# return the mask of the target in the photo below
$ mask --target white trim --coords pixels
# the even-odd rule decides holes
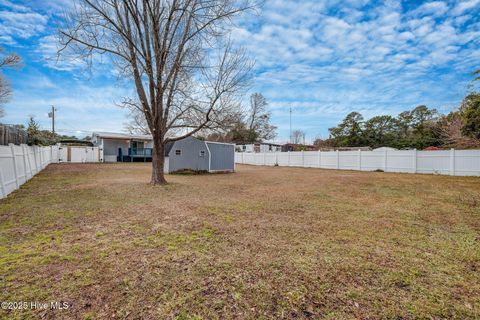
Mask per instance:
[[[236,146],[235,144],[229,143],[218,142],[208,141],[204,141],[205,143],[220,144],[225,145],[229,145]]]
[[[148,140],[153,140],[153,137],[150,135],[134,135],[126,133],[122,133],[104,132],[94,132],[92,136],[96,136],[97,138],[104,139],[127,139]]]
[[[209,148],[208,145],[207,141],[204,142],[207,149],[209,155],[208,164],[208,171],[211,172],[211,153]]]

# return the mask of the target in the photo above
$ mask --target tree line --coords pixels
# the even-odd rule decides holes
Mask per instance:
[[[316,139],[314,144],[319,147],[352,147],[369,146],[373,148],[382,147],[391,147],[401,149],[413,148],[422,149],[429,147],[454,148],[480,148],[480,93],[471,91],[463,100],[459,108],[445,115],[440,113],[436,109],[421,105],[416,107],[412,110],[402,112],[395,117],[388,115],[379,115],[367,120],[358,112],[350,112],[339,125],[329,129],[330,137],[326,139]]]

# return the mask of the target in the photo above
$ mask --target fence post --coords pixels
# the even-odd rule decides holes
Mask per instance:
[[[33,177],[33,173],[30,158],[30,150],[28,145],[23,145],[26,154],[28,165],[29,178]]]
[[[265,167],[266,163],[266,154],[264,151],[263,156],[263,164]]]
[[[417,157],[418,157],[417,153],[417,149],[415,148],[413,151],[413,173],[417,174]]]
[[[3,175],[0,168],[0,187],[1,189],[0,198],[3,198],[7,196],[6,188],[5,183],[3,177]]]
[[[38,148],[39,152],[40,166],[39,172],[40,171],[44,170],[43,169],[43,156],[42,147],[39,146]]]
[[[290,151],[288,151],[288,166],[290,166]]]
[[[35,173],[36,175],[39,171],[38,169],[37,156],[37,146],[32,146],[33,150],[34,159],[35,169]]]
[[[13,162],[14,172],[15,178],[16,188],[19,188],[19,179],[17,169],[16,161],[16,157],[15,152],[14,145],[15,144],[11,143],[9,145],[11,149],[12,156]]]
[[[22,153],[23,157],[24,168],[25,172],[25,181],[27,181],[31,176],[29,170],[28,172],[27,162],[27,158],[28,154],[26,149],[25,151],[25,145],[23,144],[21,144]]]
[[[337,161],[336,168],[337,170],[340,169],[340,162],[339,164],[340,160],[339,151],[337,148],[336,153],[337,157]]]
[[[358,170],[361,171],[362,167],[362,151],[360,148],[358,151]]]
[[[302,167],[305,167],[305,160],[304,162],[305,159],[304,150],[302,150]]]
[[[318,150],[318,168],[321,168],[321,150]]]
[[[275,163],[278,167],[279,164],[278,163],[278,151],[275,151]]]
[[[454,176],[455,174],[455,149],[451,148],[450,151],[450,175]]]
[[[388,171],[387,170],[387,158],[388,160],[387,155],[387,149],[384,149],[384,172]]]

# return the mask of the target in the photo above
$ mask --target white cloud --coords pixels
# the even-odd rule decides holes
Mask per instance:
[[[0,34],[18,38],[26,39],[36,35],[44,31],[48,20],[48,17],[42,15],[34,12],[22,12],[0,11]]]
[[[472,71],[476,64],[473,57],[478,57],[478,46],[480,37],[478,25],[471,23],[475,3],[470,1],[459,3],[455,6],[446,1],[430,1],[407,10],[397,1],[391,1],[361,10],[367,1],[354,4],[335,1],[307,1],[297,2],[276,0],[267,3],[263,10],[261,23],[241,23],[236,33],[238,41],[246,46],[256,60],[259,71],[256,81],[256,90],[264,92],[274,108],[274,119],[282,121],[289,106],[297,106],[301,112],[297,117],[307,122],[310,117],[321,117],[325,114],[338,114],[339,119],[352,110],[363,110],[367,117],[382,113],[394,114],[424,102],[435,108],[439,105],[453,107],[455,101],[459,101],[464,87],[462,79],[448,85],[449,91],[439,85],[438,80],[447,69],[457,66],[456,72]],[[450,14],[453,8],[465,16],[457,17]],[[326,131],[325,126],[317,131]]]
[[[469,10],[475,9],[480,3],[480,0],[462,0],[461,2],[460,0],[453,10],[453,14],[456,15],[460,15],[464,13]]]
[[[57,35],[49,35],[39,39],[37,48],[35,51],[39,54],[44,65],[48,66],[50,68],[63,71],[70,71],[82,69],[86,67],[85,62],[67,51],[61,53],[60,55],[59,52],[61,46]]]
[[[480,0],[450,1],[426,1],[420,4],[411,1],[407,3],[394,0],[373,3],[368,0],[306,0],[302,1],[282,0],[267,0],[257,13],[237,22],[231,39],[245,47],[256,60],[256,80],[254,90],[262,91],[269,100],[274,113],[274,121],[282,128],[290,106],[296,107],[297,112],[296,119],[307,127],[311,136],[324,131],[351,110],[361,111],[367,117],[381,113],[393,114],[422,103],[435,107],[442,106],[446,108],[454,106],[464,92],[464,85],[474,68],[478,68],[480,36],[479,7]],[[58,41],[50,32],[47,20],[54,21],[62,11],[71,7],[73,0],[50,0],[29,2],[27,7],[24,1],[0,0],[0,4],[9,9],[0,13],[0,42],[12,44],[19,38],[38,38],[38,44],[33,51],[48,68],[65,71],[75,78],[84,63],[67,54],[57,60]],[[80,96],[66,98],[63,91],[54,103],[78,107],[78,111],[90,110],[86,117],[96,113],[87,105],[96,103],[90,97],[104,101],[93,92],[96,88],[91,91],[79,88]]]
[[[449,9],[449,8],[448,4],[442,1],[431,1],[433,2],[428,2],[421,5],[416,9],[412,11],[412,14],[417,15],[427,15],[440,16],[446,13]]]

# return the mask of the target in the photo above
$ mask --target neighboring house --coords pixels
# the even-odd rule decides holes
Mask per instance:
[[[259,143],[243,144],[236,144],[236,151],[239,152],[254,152],[259,153],[276,152],[280,152],[282,147],[281,145],[272,143],[262,142],[257,142]]]
[[[170,173],[185,170],[189,170],[215,172],[233,172],[235,168],[234,159],[235,146],[232,144],[206,141],[202,141],[193,137],[188,137],[178,141],[167,143],[165,147],[165,172]],[[92,142],[102,150],[103,148],[103,162],[132,162],[141,161],[148,162],[152,161],[152,137],[147,135],[136,135],[105,133],[93,133]]]
[[[303,151],[317,151],[318,149],[316,146],[312,145],[295,144],[291,143],[286,143],[288,144],[284,144],[281,149],[283,153],[284,152]]]

